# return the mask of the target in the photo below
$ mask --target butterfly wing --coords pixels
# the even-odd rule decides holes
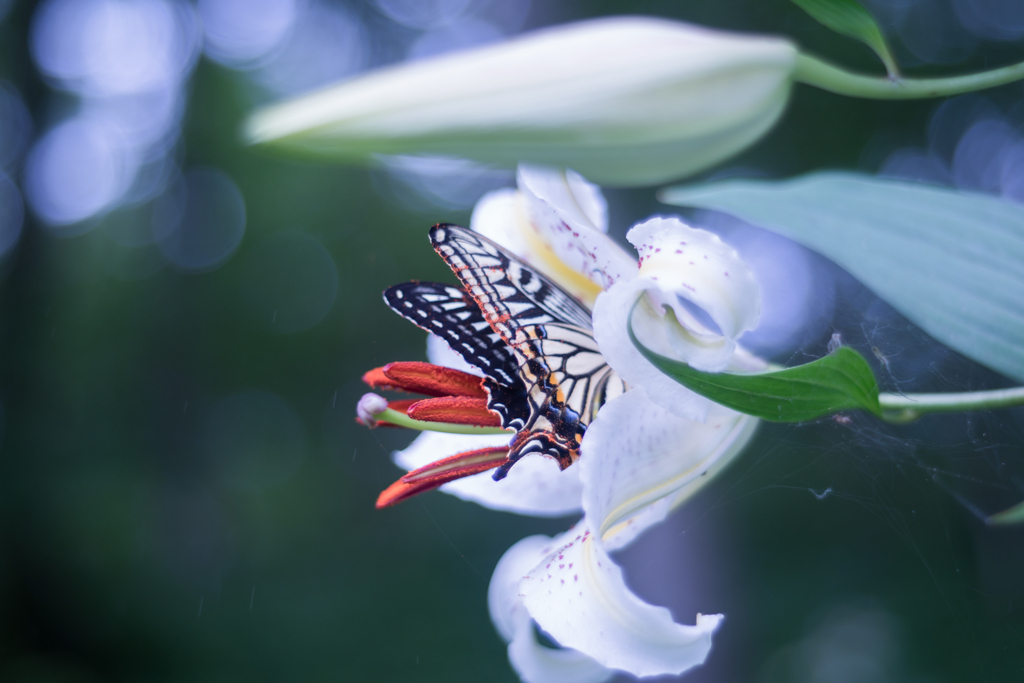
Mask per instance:
[[[503,427],[522,428],[529,414],[526,398],[526,388],[519,376],[518,362],[511,350],[487,322],[476,303],[465,290],[445,284],[415,281],[392,286],[383,293],[386,302],[394,311],[420,328],[439,336],[468,363],[480,369],[485,374],[485,387],[489,394],[488,408],[500,415]]]
[[[528,416],[522,429],[513,441],[507,464],[498,469],[494,477],[501,478],[512,464],[526,454],[537,452],[556,458],[563,469],[576,460],[586,427],[604,401],[624,391],[624,384],[605,362],[592,335],[591,314],[586,307],[550,280],[489,239],[464,228],[450,225],[437,225],[429,231],[432,244],[460,280],[468,293],[478,305],[484,319],[511,350],[519,364],[518,373],[525,386]]]
[[[422,329],[437,335],[469,363],[496,380],[510,385],[518,382],[518,362],[510,349],[499,335],[491,329],[476,303],[465,290],[445,284],[428,282],[408,282],[388,288],[383,295],[386,302],[394,311]]]

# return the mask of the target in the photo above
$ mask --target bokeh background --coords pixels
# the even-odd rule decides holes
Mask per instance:
[[[564,531],[574,519],[536,520],[486,510],[435,492],[382,512],[372,507],[377,493],[399,475],[388,454],[411,440],[407,432],[362,429],[353,420],[363,371],[390,361],[423,359],[424,335],[387,310],[379,295],[386,286],[409,279],[452,279],[425,239],[428,226],[439,221],[465,223],[482,192],[514,184],[513,173],[449,160],[389,159],[373,170],[304,164],[243,146],[239,124],[258,105],[387,64],[492,41],[539,26],[626,12],[671,17],[727,29],[785,34],[830,59],[874,73],[882,71],[865,47],[831,34],[784,0],[651,1],[431,0],[0,0],[0,680],[7,681],[484,681],[515,681],[484,604],[489,574],[505,549],[526,534]],[[697,611],[728,614],[707,664],[685,677],[691,682],[1024,681],[1024,532],[986,527],[983,518],[1024,499],[1024,409],[929,418],[898,428],[855,414],[799,426],[765,425],[742,459],[706,492],[619,557],[636,592],[690,622]],[[782,177],[824,168],[844,168],[964,187],[1024,201],[1024,87],[1015,85],[946,101],[867,103],[799,87],[782,124],[760,144],[710,174]],[[831,263],[780,238],[717,214],[689,216],[726,236],[756,268],[766,294],[763,323],[745,342],[776,361],[795,363],[822,355],[833,332],[868,356],[886,390],[964,390],[1007,386],[1007,380],[941,347]],[[1024,60],[1024,6],[1014,0],[877,0],[870,3],[908,73],[956,73]],[[651,189],[607,190],[614,236],[651,213],[664,212]]]

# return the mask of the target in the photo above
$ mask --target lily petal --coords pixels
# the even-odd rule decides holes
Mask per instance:
[[[516,616],[516,630],[514,638],[508,647],[508,657],[513,667],[525,683],[602,683],[612,678],[617,672],[605,667],[581,652],[568,648],[550,648],[539,643],[530,617],[523,608]]]
[[[549,206],[559,214],[560,218],[575,227],[587,228],[606,233],[608,228],[607,203],[599,187],[583,178],[580,174],[568,169],[564,170],[531,164],[519,164],[517,171],[517,184],[520,190],[529,193]]]
[[[526,240],[523,217],[518,206],[518,191],[512,188],[505,188],[487,193],[476,203],[471,217],[470,228],[474,231],[485,236],[499,244],[534,267],[541,267],[536,262],[530,246]]]
[[[518,597],[518,585],[521,578],[558,546],[558,540],[547,536],[538,535],[525,538],[513,545],[500,559],[492,575],[488,590],[488,607],[494,626],[509,644],[508,653],[510,661],[522,680],[528,683],[601,683],[615,674],[578,651],[564,648],[552,649],[538,642],[531,618]]]
[[[659,216],[636,225],[627,234],[627,239],[636,247],[640,257],[639,275],[654,282],[646,291],[659,313],[665,317],[669,341],[679,357],[694,367],[706,371],[718,371],[726,368],[736,346],[736,338],[755,327],[760,315],[760,290],[752,272],[738,254],[715,234],[690,227],[677,218]],[[663,315],[669,308],[674,316]]]
[[[636,272],[636,260],[604,233],[607,231],[607,206],[599,188],[570,170],[559,170],[530,165],[519,165],[517,182],[524,204],[530,227],[535,234],[534,241],[538,237],[557,260],[572,270],[585,276],[601,290],[606,289],[619,280],[634,276]]]
[[[645,278],[637,278],[618,282],[598,297],[593,310],[594,336],[607,363],[631,386],[644,388],[657,404],[680,417],[703,421],[713,402],[687,389],[663,373],[643,357],[633,344],[627,333],[627,320],[639,300],[633,321],[635,334],[647,347],[662,355],[674,357],[675,353],[667,337],[665,325],[647,297],[640,298],[655,283]]]
[[[543,233],[537,229],[531,219],[525,192],[506,189],[487,194],[476,204],[471,221],[471,229],[488,237],[504,247],[584,302],[590,304],[603,287],[561,259]],[[586,228],[604,240],[612,242],[594,228]],[[547,206],[538,200],[533,200],[543,207]]]
[[[746,446],[756,429],[758,420],[713,403],[704,422],[697,422],[679,417],[653,403],[642,389],[636,388],[608,402],[588,428],[581,447],[580,469],[584,490],[583,504],[586,517],[606,544],[625,532],[631,538],[644,528],[662,519],[670,509],[692,495],[728,464]],[[651,506],[658,501],[663,501],[661,506]],[[614,547],[623,546],[621,539]]]
[[[581,522],[572,533],[561,537],[564,542],[519,582],[519,593],[523,604],[540,627],[565,647],[576,649],[608,668],[625,670],[637,676],[677,674],[704,661],[711,647],[711,636],[721,620],[721,615],[697,615],[695,626],[674,623],[668,609],[647,604],[634,595],[626,586],[621,569],[614,563],[598,538],[584,529]]]
[[[577,466],[561,472],[554,460],[538,456],[524,458],[509,470],[508,476],[496,483],[487,471],[442,485],[440,490],[465,500],[475,502],[487,508],[540,517],[557,517],[576,513],[581,509],[582,489]],[[398,466],[408,470],[413,470],[456,453],[493,446],[508,446],[509,435],[464,435],[423,432],[405,450],[394,452],[393,459]]]

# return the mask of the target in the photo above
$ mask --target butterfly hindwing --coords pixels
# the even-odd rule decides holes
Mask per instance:
[[[557,285],[489,239],[459,226],[439,225],[431,229],[430,236],[435,249],[450,266],[479,307],[483,317],[511,350],[518,362],[518,373],[526,389],[525,425],[513,441],[508,463],[497,471],[495,477],[500,479],[516,460],[529,453],[539,452],[557,459],[563,469],[576,460],[585,429],[603,402],[624,390],[621,380],[604,361],[593,337],[589,310]]]

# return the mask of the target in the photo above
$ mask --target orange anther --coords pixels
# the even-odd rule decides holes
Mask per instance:
[[[495,468],[507,460],[508,447],[492,447],[464,452],[435,462],[410,472],[395,482],[380,494],[376,503],[377,509],[393,505],[417,494],[434,489],[448,482]]]
[[[473,425],[481,427],[501,427],[501,421],[499,415],[487,409],[487,400],[483,398],[471,398],[463,396],[445,396],[441,397],[426,399],[415,402],[407,408],[407,413],[410,418],[426,421]]]
[[[396,362],[371,370],[364,374],[363,381],[375,388],[388,388],[438,397],[443,396],[462,396],[486,399],[487,395],[480,377],[454,369],[422,362]]]

